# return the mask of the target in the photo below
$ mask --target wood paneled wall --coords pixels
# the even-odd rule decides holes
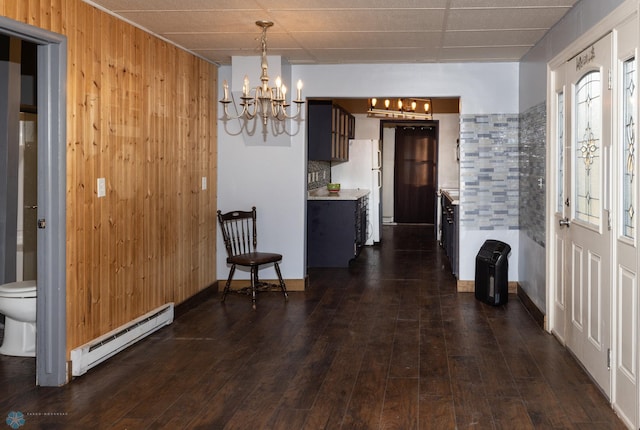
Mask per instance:
[[[0,0],[0,13],[7,17],[65,35],[68,39],[67,124],[67,352],[167,302],[180,303],[216,281],[216,94],[217,67],[210,64],[78,0]],[[97,178],[106,178],[106,197],[97,198]],[[202,177],[207,177],[207,191],[201,189]]]

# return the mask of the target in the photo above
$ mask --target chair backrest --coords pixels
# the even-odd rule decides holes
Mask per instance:
[[[218,221],[221,229],[226,250],[229,257],[250,252],[254,252],[257,246],[256,212],[256,208],[253,206],[251,211],[232,211],[224,214],[219,210],[217,211]]]

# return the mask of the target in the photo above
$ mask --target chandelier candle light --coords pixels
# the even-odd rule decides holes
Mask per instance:
[[[228,112],[228,105],[233,102],[229,99],[229,89],[226,79],[223,84],[224,96],[220,102],[223,106],[225,119],[235,119],[243,117],[248,120],[251,120],[257,116],[260,116],[264,125],[266,126],[269,118],[275,120],[282,121],[298,117],[301,112],[301,105],[305,103],[302,99],[302,82],[300,79],[297,84],[297,98],[291,101],[297,105],[297,112],[293,115],[288,115],[286,109],[291,105],[286,102],[287,87],[282,83],[280,76],[276,77],[275,87],[269,87],[269,82],[267,58],[267,43],[266,33],[268,28],[274,25],[272,21],[256,21],[256,25],[262,28],[261,45],[262,50],[261,69],[262,70],[260,79],[262,84],[252,89],[249,84],[249,78],[245,74],[240,106],[242,107],[240,114],[235,117],[231,117]]]

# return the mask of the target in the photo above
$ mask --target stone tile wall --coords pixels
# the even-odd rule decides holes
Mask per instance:
[[[520,135],[519,142],[520,164],[520,229],[526,233],[532,240],[543,247],[545,246],[545,218],[546,166],[546,107],[545,102],[531,108],[520,115]]]
[[[307,189],[311,190],[319,188],[324,187],[330,182],[331,172],[331,166],[330,162],[326,161],[322,161],[308,160],[308,180]]]
[[[461,115],[460,208],[460,228],[468,230],[519,230],[519,183],[520,179],[518,138],[519,114],[490,114],[488,115]]]

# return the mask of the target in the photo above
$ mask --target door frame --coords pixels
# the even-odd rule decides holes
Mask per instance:
[[[37,44],[38,138],[38,219],[45,219],[46,227],[38,230],[37,263],[38,274],[36,332],[36,385],[47,386],[60,386],[68,382],[66,356],[66,131],[67,37],[4,17],[0,17],[0,33]]]
[[[434,215],[434,225],[437,231],[438,221],[437,200],[440,187],[438,171],[439,167],[440,133],[440,122],[438,119],[424,120],[398,120],[382,119],[380,122],[380,140],[382,143],[383,152],[385,143],[384,136],[384,129],[394,129],[394,133],[393,142],[385,142],[389,145],[392,144],[395,152],[395,128],[401,126],[418,127],[433,126],[436,130],[436,146],[437,144],[436,155],[437,159],[436,166],[436,212]],[[395,165],[396,161],[394,156],[393,164],[390,168],[387,164],[383,171],[384,172],[389,172],[393,178],[395,174]],[[393,196],[391,206],[395,207],[395,196],[393,192],[395,185],[396,184],[392,183],[390,189]],[[384,201],[382,191],[380,198],[381,203]],[[382,220],[382,206],[379,213]],[[393,220],[395,224],[395,212]]]
[[[555,221],[556,197],[556,176],[557,168],[555,164],[556,142],[553,137],[555,120],[550,120],[552,114],[555,110],[553,105],[555,98],[555,86],[553,73],[560,65],[600,39],[601,37],[614,30],[639,11],[637,2],[625,1],[624,3],[557,54],[547,64],[547,92],[546,103],[547,121],[546,154],[547,164],[546,181],[549,185],[546,190],[546,236],[546,308],[545,329],[551,333],[554,327],[552,325],[555,318],[552,300],[556,292],[555,285],[556,262],[554,257],[556,253],[556,244],[554,239],[556,235],[556,230],[560,228]],[[616,333],[617,311],[614,304],[618,286],[614,282],[610,304],[611,326],[611,363],[616,363],[617,338]],[[611,404],[617,411],[615,394],[616,374],[612,370],[611,377]],[[614,248],[617,232],[614,226],[612,244],[612,262],[617,261]],[[613,122],[615,128],[617,116],[615,111]],[[615,71],[617,66],[613,64],[613,75],[617,77]],[[611,196],[616,196],[616,190],[612,190]],[[612,201],[611,205],[613,210],[615,202]],[[559,339],[564,346],[565,340]],[[617,97],[614,93],[614,104]],[[617,44],[612,48],[616,51]],[[613,214],[612,220],[618,215]]]

